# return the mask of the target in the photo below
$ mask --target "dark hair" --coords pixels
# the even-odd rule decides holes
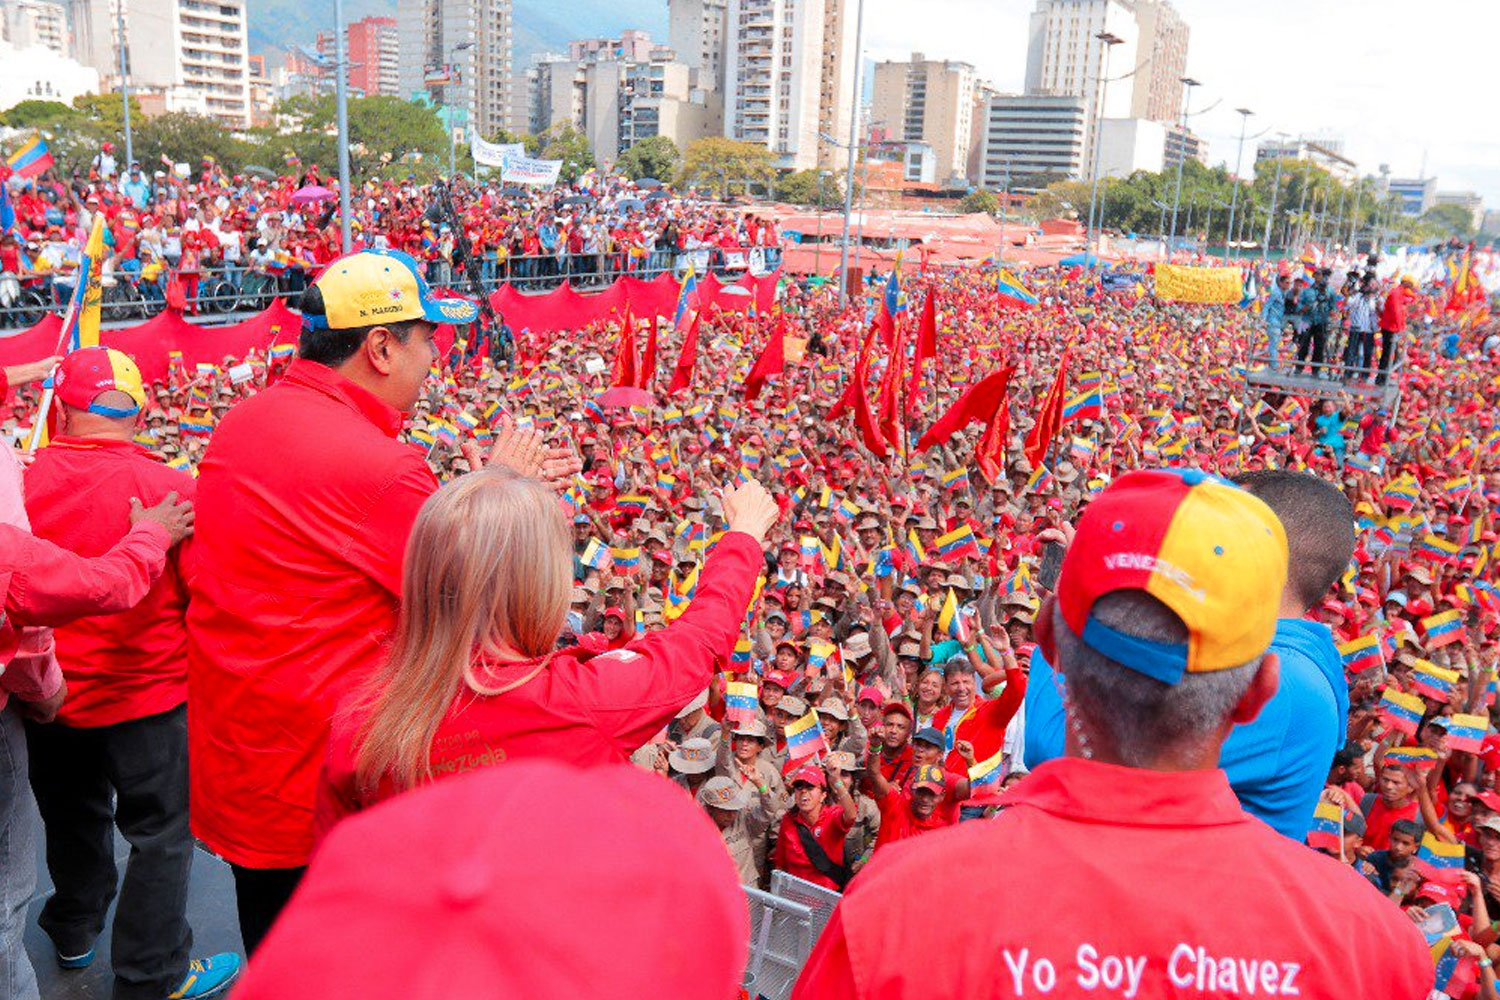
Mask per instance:
[[[1349,499],[1332,484],[1311,474],[1288,470],[1257,470],[1234,477],[1237,483],[1262,500],[1276,513],[1286,533],[1289,553],[1289,582],[1299,603],[1306,609],[1319,601],[1348,568],[1355,545],[1353,509]]]
[[[310,329],[304,325],[299,336],[298,357],[329,367],[336,367],[353,356],[363,344],[370,331],[378,327],[387,328],[399,343],[406,343],[419,320],[380,323],[348,330]],[[301,295],[298,308],[304,316],[325,316],[325,306],[320,289],[314,285],[307,288]]]
[[[951,657],[943,663],[941,669],[946,679],[958,674],[967,674],[974,675],[978,673],[966,655],[958,654]]]
[[[1401,834],[1410,837],[1414,840],[1421,840],[1422,828],[1417,821],[1408,819],[1394,821],[1390,830],[1390,835]]]

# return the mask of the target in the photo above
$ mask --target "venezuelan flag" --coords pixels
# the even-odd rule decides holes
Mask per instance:
[[[685,330],[686,322],[691,319],[690,310],[694,308],[698,293],[698,284],[693,266],[690,261],[680,288],[674,315],[674,327],[680,331]]]
[[[1429,534],[1424,536],[1415,548],[1417,552],[1443,564],[1457,565],[1461,546],[1456,543],[1448,541],[1438,536]]]
[[[1027,492],[1041,492],[1051,488],[1055,479],[1045,465],[1039,465],[1033,472],[1028,480],[1027,487]]]
[[[941,536],[935,540],[935,552],[938,557],[945,559],[953,559],[969,556],[978,557],[979,553],[974,534],[970,526],[966,524]]]
[[[295,346],[287,343],[279,343],[272,346],[267,353],[270,360],[279,360],[293,357],[295,353]]]
[[[616,499],[616,506],[621,509],[636,516],[643,514],[651,499],[647,496],[630,494],[621,496]]]
[[[609,565],[611,560],[611,548],[600,542],[596,539],[590,538],[585,547],[584,551],[579,558],[584,565],[594,569],[601,569]]]
[[[1417,500],[1419,493],[1419,487],[1416,480],[1407,476],[1394,481],[1386,486],[1381,495],[1382,502],[1393,509],[1405,511],[1410,510]]]
[[[1313,823],[1306,836],[1306,843],[1315,849],[1338,852],[1342,849],[1342,842],[1344,813],[1342,808],[1335,803],[1320,801],[1315,809]]]
[[[1076,395],[1064,403],[1062,415],[1064,422],[1076,419],[1101,419],[1103,415],[1103,402],[1098,390]]]
[[[8,165],[15,174],[23,178],[35,178],[54,166],[54,158],[39,132],[7,158]]]
[[[1470,481],[1468,477],[1457,477],[1447,480],[1442,487],[1442,494],[1450,500],[1461,499],[1470,491]]]
[[[810,674],[822,674],[830,664],[837,666],[842,661],[837,647],[833,643],[814,642],[808,646],[808,658],[807,669]]]
[[[1461,881],[1464,869],[1465,847],[1460,843],[1449,843],[1441,840],[1429,832],[1424,835],[1415,860],[1419,872],[1427,879],[1450,884]]]
[[[102,295],[101,281],[103,260],[106,255],[103,234],[103,213],[96,213],[90,234],[79,262],[75,288],[63,321],[69,352],[85,347],[98,346]]]
[[[799,760],[828,750],[827,743],[816,711],[809,711],[806,715],[788,724],[783,731],[789,760]]]
[[[960,467],[943,474],[941,482],[944,489],[960,490],[967,489],[970,484],[967,468]]]
[[[1359,673],[1384,663],[1381,652],[1379,637],[1373,634],[1369,634],[1346,643],[1340,644],[1338,648],[1345,669],[1351,673]]]
[[[1488,717],[1483,715],[1455,714],[1448,719],[1448,744],[1451,749],[1473,753],[1479,753],[1484,738],[1487,734],[1489,726]]]
[[[1414,667],[1413,682],[1417,693],[1442,701],[1450,699],[1454,691],[1454,687],[1459,677],[1459,672],[1445,669],[1425,659],[1418,659]]]
[[[1004,304],[1010,305],[1031,306],[1037,305],[1039,301],[1037,297],[1027,290],[1021,282],[1009,270],[1001,270],[997,276],[996,289]]]
[[[755,718],[758,701],[758,689],[756,684],[743,682],[730,682],[726,688],[726,699],[725,720],[731,722],[751,721]],[[749,672],[749,640],[741,640],[745,646],[745,659],[743,672]],[[740,652],[737,645],[736,656]]]
[[[997,789],[1003,777],[1003,770],[1002,766],[1004,754],[1003,750],[984,761],[977,763],[968,770],[971,791],[971,795],[975,795],[981,791],[993,791]]]
[[[1386,689],[1382,694],[1379,705],[1380,718],[1387,727],[1393,730],[1402,732],[1409,736],[1415,736],[1417,728],[1426,710],[1426,705],[1419,696],[1405,693],[1392,687]]]
[[[625,548],[611,547],[611,556],[617,571],[624,575],[630,575],[635,573],[640,569],[641,554],[639,548]]]
[[[430,449],[435,443],[435,439],[432,434],[423,429],[417,428],[412,428],[408,433],[408,441],[416,443],[426,449]]]
[[[1439,648],[1463,640],[1463,630],[1461,614],[1456,608],[1421,619],[1421,624],[1428,648]]]
[[[1093,458],[1097,448],[1096,444],[1089,439],[1075,437],[1071,439],[1070,454],[1074,460],[1081,464],[1088,464]]]
[[[962,643],[966,643],[968,639],[968,630],[963,620],[963,615],[959,608],[954,590],[948,589],[937,622],[939,629],[948,635]]]
[[[179,427],[182,434],[189,436],[207,436],[211,434],[214,428],[214,419],[209,416],[197,417],[189,415],[184,415],[179,420]]]
[[[909,529],[906,546],[908,553],[914,561],[920,565],[927,562],[927,555],[914,529]]]

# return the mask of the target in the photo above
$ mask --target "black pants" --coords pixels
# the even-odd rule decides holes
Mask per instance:
[[[1378,383],[1384,385],[1386,381],[1386,376],[1393,358],[1396,343],[1400,337],[1399,333],[1381,329],[1380,334],[1382,344],[1379,363],[1380,373],[1377,379]]]
[[[252,956],[289,900],[306,871],[306,867],[279,869],[254,869],[231,864],[231,870],[235,881],[237,908],[241,934],[247,958]]]
[[[1309,324],[1307,328],[1297,334],[1296,342],[1297,348],[1297,361],[1301,362],[1308,359],[1310,349],[1311,361],[1314,366],[1321,365],[1325,360],[1327,333],[1327,324]],[[1321,369],[1311,368],[1313,374],[1321,374]]]
[[[1360,331],[1351,329],[1349,335],[1349,341],[1345,352],[1344,361],[1347,377],[1356,371],[1369,369],[1373,358],[1374,332],[1369,330]]]
[[[185,916],[193,847],[189,828],[186,705],[167,712],[109,726],[84,728],[26,723],[31,782],[45,827],[46,861],[56,890],[42,908],[39,923],[62,955],[80,955],[94,947],[117,889],[113,826],[131,846],[113,924],[111,951],[116,997],[162,997],[179,987],[186,973],[193,938]]]

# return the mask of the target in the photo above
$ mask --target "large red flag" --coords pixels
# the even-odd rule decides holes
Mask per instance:
[[[913,365],[907,389],[907,407],[909,414],[920,411],[923,398],[921,381],[923,361],[937,358],[936,337],[935,298],[933,292],[929,289],[924,304],[919,323]]]
[[[864,378],[862,372],[857,375],[854,385],[853,407],[855,412],[855,421],[861,432],[864,444],[877,457],[884,458],[888,453],[885,440],[876,425],[870,410],[869,403],[863,386]]]
[[[997,401],[984,434],[975,452],[975,459],[981,474],[991,486],[1004,479],[1005,451],[1009,441],[1010,428],[1009,411],[1007,395],[1008,381],[1013,368],[1002,369]]]
[[[689,388],[692,381],[698,346],[701,312],[695,310],[690,324],[685,334],[683,343],[674,370],[672,380],[666,392],[670,395]]]
[[[958,430],[975,420],[987,420],[994,413],[998,402],[1003,400],[1007,391],[1008,380],[1013,371],[1013,365],[994,372],[969,388],[951,408],[923,434],[916,446],[918,450],[925,450],[935,445],[945,443]]]
[[[855,397],[864,393],[869,361],[875,338],[879,331],[878,325],[872,325],[856,361],[854,374],[840,398],[825,416],[828,421],[836,420],[854,404]]]
[[[634,323],[627,304],[625,308],[620,334],[619,344],[613,370],[612,385],[623,387],[634,387],[637,383],[637,353]]]
[[[899,447],[902,434],[902,428],[900,399],[901,371],[904,360],[906,334],[904,329],[898,329],[896,337],[881,384],[878,396],[878,427],[887,443]]]
[[[1068,358],[1068,351],[1064,350],[1054,381],[1042,403],[1034,425],[1025,442],[1025,456],[1034,468],[1041,464],[1053,439],[1062,425],[1062,415]]]
[[[752,401],[758,397],[767,379],[772,375],[780,375],[784,369],[784,346],[785,330],[784,317],[778,315],[776,323],[771,331],[767,342],[746,379],[745,386],[745,401]]]
[[[637,374],[636,386],[650,391],[655,378],[658,335],[661,319],[659,315],[652,322]]]

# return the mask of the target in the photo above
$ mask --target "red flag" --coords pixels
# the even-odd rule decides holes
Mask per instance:
[[[898,329],[886,369],[883,375],[878,397],[879,430],[888,444],[899,446],[902,435],[900,396],[901,369],[904,361],[906,333],[904,329]]]
[[[1025,441],[1025,456],[1033,467],[1041,464],[1051,443],[1061,426],[1068,353],[1065,349],[1053,383],[1043,401],[1034,426]]]
[[[890,347],[894,341],[896,330],[896,324],[894,319],[886,308],[885,301],[882,294],[878,313],[875,318],[875,324],[881,332],[881,341],[885,346]]]
[[[635,387],[637,378],[637,353],[634,324],[627,304],[625,308],[617,354],[614,364],[612,386]]]
[[[759,357],[747,377],[745,384],[745,401],[752,401],[757,398],[769,376],[782,374],[784,367],[784,348],[785,326],[783,317],[779,316]]]
[[[909,414],[920,411],[923,400],[921,379],[923,361],[937,358],[936,338],[935,299],[933,292],[929,289],[920,318],[913,365],[907,389],[907,407]]]
[[[641,388],[650,390],[655,377],[658,336],[661,319],[659,314],[652,323],[637,375],[636,385]]]
[[[998,402],[1003,400],[1007,391],[1008,380],[1013,371],[1013,366],[997,370],[968,389],[948,411],[923,434],[916,447],[919,451],[944,443],[957,431],[973,421],[989,419],[995,412]]]
[[[869,355],[872,350],[875,337],[879,330],[878,325],[872,325],[862,347],[861,352],[856,361],[854,375],[846,386],[844,393],[826,415],[827,420],[834,421],[854,404],[855,396],[863,394],[867,375]]]
[[[995,394],[998,398],[991,415],[987,429],[975,451],[976,464],[984,478],[992,485],[1004,479],[1005,452],[1009,439],[1010,427],[1008,401],[1008,381],[1013,369],[1008,367],[1000,372],[999,387]]]
[[[691,387],[698,345],[701,312],[695,310],[690,324],[685,334],[684,340],[674,370],[672,380],[667,390],[668,396]]]
[[[859,373],[854,383],[853,407],[855,412],[855,421],[861,432],[865,446],[878,457],[883,458],[888,455],[886,443],[876,425],[870,410],[868,400],[863,387],[863,373]]]

